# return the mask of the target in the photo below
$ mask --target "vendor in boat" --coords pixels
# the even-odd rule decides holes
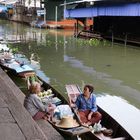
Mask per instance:
[[[98,110],[96,103],[96,97],[93,93],[94,89],[94,87],[90,85],[85,85],[83,93],[84,94],[80,94],[77,98],[76,102],[75,103],[78,109],[78,113],[80,117],[81,123],[85,124],[86,125],[92,125],[99,122],[100,119],[101,121],[102,115],[98,112],[97,108]]]
[[[33,82],[38,82],[41,86],[42,84],[42,83],[37,77],[35,74],[28,76],[27,74],[27,78],[25,75],[27,83],[27,87],[29,90],[32,85],[33,84],[35,83]]]
[[[29,88],[29,95],[27,95],[24,101],[24,105],[25,107],[31,115],[32,116],[34,120],[45,119],[49,119],[46,117],[50,116],[53,116],[53,113],[56,106],[54,104],[50,103],[48,105],[44,105],[38,95],[41,91],[41,87],[40,83],[36,82],[35,82],[31,84]]]

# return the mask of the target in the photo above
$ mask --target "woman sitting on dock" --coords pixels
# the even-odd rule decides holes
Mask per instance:
[[[34,120],[43,119],[47,119],[47,116],[50,115],[52,116],[55,108],[56,106],[53,104],[49,103],[48,105],[44,105],[38,95],[41,91],[41,87],[40,83],[36,82],[35,82],[31,84],[29,88],[30,93],[28,94],[30,95],[27,95],[24,101],[24,105],[25,107],[32,116]]]
[[[97,111],[96,98],[96,96],[92,93],[94,89],[94,87],[90,85],[85,85],[84,89],[83,94],[80,94],[77,98],[76,102],[75,103],[78,109],[78,113],[80,117],[81,122],[84,124],[88,125],[92,125],[99,122],[99,120],[101,120],[102,115]]]

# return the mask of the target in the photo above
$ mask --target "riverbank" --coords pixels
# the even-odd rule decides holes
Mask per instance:
[[[40,120],[36,122],[34,121],[30,115],[26,110],[23,105],[24,98],[24,94],[21,91],[13,82],[1,68],[0,69],[0,86],[1,84],[0,91],[0,130],[1,128],[0,135],[0,139],[3,140],[23,140],[27,139],[32,140],[36,139],[41,140],[52,140],[56,139],[59,140],[63,140],[63,138],[48,122],[44,120]]]

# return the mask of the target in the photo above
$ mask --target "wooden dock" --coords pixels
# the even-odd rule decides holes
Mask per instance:
[[[42,120],[35,122],[25,108],[24,109],[23,102],[25,97],[23,93],[21,91],[13,82],[4,71],[0,68],[0,139],[3,140],[57,140],[64,140],[64,139],[48,122],[44,120]]]

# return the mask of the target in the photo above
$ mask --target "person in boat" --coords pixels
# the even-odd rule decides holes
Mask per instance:
[[[78,114],[80,118],[82,124],[88,125],[92,125],[99,122],[101,120],[102,116],[98,111],[97,105],[96,102],[96,97],[94,93],[93,95],[94,87],[90,85],[85,85],[84,87],[83,94],[80,94],[77,98],[75,103],[78,110]]]
[[[38,82],[41,86],[42,84],[42,83],[35,74],[31,75],[26,77],[27,85],[28,90],[34,82]]]
[[[50,116],[53,116],[54,108],[55,110],[56,106],[54,104],[50,103],[46,105],[43,104],[39,96],[38,95],[41,91],[41,87],[40,83],[36,82],[35,82],[31,84],[29,88],[29,95],[26,96],[24,101],[24,105],[28,112],[30,113],[34,120],[45,119],[49,119],[46,117]]]

